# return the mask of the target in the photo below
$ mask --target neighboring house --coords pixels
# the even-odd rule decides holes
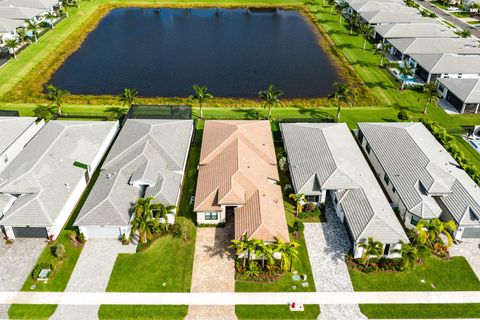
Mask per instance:
[[[382,42],[386,39],[405,38],[458,38],[459,36],[451,29],[431,19],[432,23],[409,23],[387,24],[375,25],[375,34],[374,39],[378,42]]]
[[[193,131],[193,120],[157,120],[127,119],[102,166],[100,173],[93,187],[74,224],[88,238],[119,238],[124,234],[128,237],[130,233],[130,222],[134,205],[138,197],[153,197],[159,202],[167,206],[178,205],[185,167]],[[174,223],[175,218],[174,213],[166,215],[169,223]]]
[[[7,167],[0,175],[0,195],[3,201],[13,202],[9,208],[0,219],[0,225],[8,238],[56,238],[67,220],[97,167],[110,145],[118,130],[118,122],[96,121],[50,121],[42,129],[27,145],[23,150]]]
[[[429,18],[423,17],[417,13],[413,13],[407,8],[403,8],[393,11],[386,10],[382,11],[375,10],[377,11],[364,12],[360,14],[362,21],[367,23],[371,25],[384,24],[409,23],[430,23],[433,21]]]
[[[2,7],[0,1],[0,18],[8,19],[23,20],[21,21],[33,19],[38,16],[44,12],[44,9],[33,8],[17,7]]]
[[[411,56],[415,54],[442,54],[453,53],[461,55],[480,55],[480,48],[477,42],[472,39],[454,38],[399,38],[395,39],[386,39],[392,46],[391,54],[399,57],[400,60],[408,59]]]
[[[366,1],[364,2],[354,2],[349,4],[350,8],[349,13],[351,14],[355,12],[361,14],[361,13],[379,11],[389,11],[393,12],[400,11],[404,13],[408,13],[417,14],[418,10],[415,8],[406,7],[402,2],[402,4],[393,2],[381,1]]]
[[[475,114],[480,113],[480,79],[466,79],[444,78],[437,78],[437,89],[442,98],[449,102],[459,113],[466,114]]]
[[[411,65],[415,68],[415,74],[425,82],[435,81],[438,78],[480,78],[480,55],[469,55],[447,54],[415,54],[410,56],[409,63]]]
[[[35,117],[0,117],[0,172],[2,172],[13,159],[22,151],[25,146],[39,131],[46,123],[42,120],[37,123]],[[0,217],[1,215],[1,204],[0,206]]]
[[[0,7],[19,7],[28,8],[41,9],[44,11],[52,10],[55,6],[59,4],[59,0],[3,0],[1,1],[0,2]]]
[[[277,167],[276,156],[269,121],[206,121],[203,136],[194,209],[197,215],[197,224],[215,224],[232,221],[234,225],[234,238],[239,239],[246,234],[249,239],[256,239],[271,243],[277,239],[288,242],[289,236],[282,195]]]
[[[346,124],[342,123],[295,123],[291,124],[281,123],[281,130],[288,159],[291,176],[295,193],[305,195],[307,202],[324,203],[327,197],[331,199],[337,214],[345,226],[353,246],[353,254],[356,259],[363,256],[363,249],[359,245],[365,242],[371,237],[383,243],[384,247],[383,256],[390,258],[400,257],[394,250],[401,248],[401,241],[408,243],[408,238],[385,196],[354,138]],[[308,148],[304,145],[308,139]]]
[[[350,5],[361,3],[365,3],[370,1],[372,0],[346,0],[342,1],[345,2],[349,4]],[[375,2],[384,2],[391,3],[404,4],[404,1],[402,0],[375,0]]]
[[[454,235],[456,239],[465,238],[480,238],[480,189],[469,176],[435,138],[422,123],[359,123],[358,138],[380,180],[392,201],[396,206],[401,217],[408,228],[414,228],[420,219],[440,218],[445,221],[454,220],[459,227]]]

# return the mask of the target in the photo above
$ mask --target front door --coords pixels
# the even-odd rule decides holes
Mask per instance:
[[[226,218],[225,216],[226,222],[226,224],[233,224],[234,222],[234,211],[235,207],[231,206],[227,206],[225,210]]]

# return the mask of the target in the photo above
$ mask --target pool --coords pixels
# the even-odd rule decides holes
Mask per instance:
[[[342,80],[336,67],[319,43],[320,34],[306,18],[296,11],[286,10],[255,11],[244,9],[168,9],[122,8],[112,10],[89,35],[79,50],[72,54],[54,74],[50,82],[74,94],[87,94],[91,95],[118,94],[126,87],[137,88],[141,96],[184,97],[190,95],[194,84],[206,85],[215,96],[226,97],[257,97],[258,91],[266,88],[269,84],[273,84],[284,91],[284,98],[310,98],[327,96],[333,92],[333,82]]]

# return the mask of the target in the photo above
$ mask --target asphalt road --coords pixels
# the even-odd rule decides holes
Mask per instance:
[[[433,12],[439,17],[451,23],[464,30],[467,30],[471,32],[473,36],[474,36],[480,39],[480,30],[467,23],[466,23],[454,16],[439,8],[433,4],[432,5],[429,1],[423,0],[414,0],[416,3]]]

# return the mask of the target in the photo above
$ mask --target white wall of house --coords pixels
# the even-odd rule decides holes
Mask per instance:
[[[226,219],[225,210],[221,211],[215,212],[197,212],[197,224],[214,224],[225,223]],[[206,218],[210,217],[216,213],[217,215],[217,219],[208,219]]]
[[[390,258],[388,259],[400,258],[402,254],[396,253],[395,254],[395,250],[400,250],[402,245],[400,243],[396,243],[394,244],[390,244],[390,246],[387,254],[382,255],[381,257]],[[354,244],[353,251],[353,255],[355,259],[358,259],[363,257],[364,249],[358,244]],[[383,247],[383,251],[387,245],[388,244],[384,244]]]
[[[130,231],[130,227],[128,226],[83,226],[84,227],[79,227],[79,231],[84,235],[86,239],[102,239],[100,238],[109,239],[115,238],[117,239],[121,239],[123,233],[128,237]]]
[[[111,144],[119,129],[119,123],[117,120],[115,125],[110,131],[99,149],[97,153],[92,161],[88,166],[88,170],[89,178],[91,178],[105,154]]]
[[[4,170],[11,161],[23,150],[25,146],[38,132],[45,124],[44,120],[42,120],[37,123],[34,122],[0,155],[0,172]]]

